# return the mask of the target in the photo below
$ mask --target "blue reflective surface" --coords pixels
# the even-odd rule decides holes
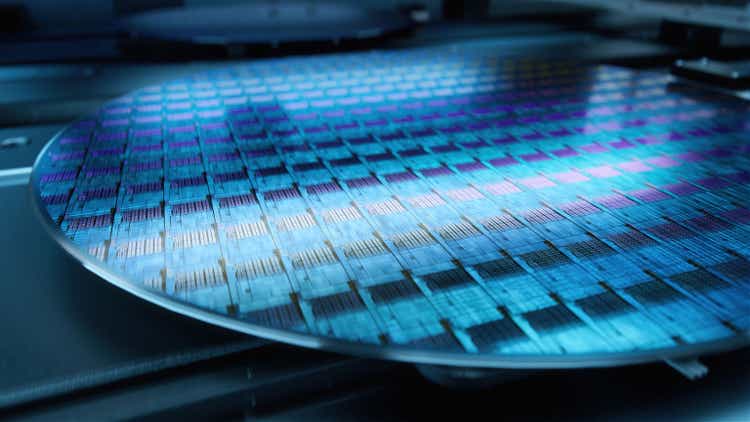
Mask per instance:
[[[110,102],[96,115],[73,124],[48,145],[35,166],[33,183],[39,202],[72,253],[86,253],[88,266],[119,285],[166,306],[235,329],[310,346],[382,351],[384,356],[420,360],[440,354],[443,363],[481,355],[484,362],[551,357],[561,365],[580,356],[665,356],[693,346],[743,343],[750,327],[750,171],[746,103],[668,88],[669,76],[609,67],[587,67],[572,63],[498,58],[498,52],[487,46],[459,54],[448,48],[264,61],[144,89]]]

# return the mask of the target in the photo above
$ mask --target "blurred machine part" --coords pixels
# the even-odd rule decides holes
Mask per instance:
[[[196,44],[265,44],[325,42],[337,43],[343,40],[373,38],[408,29],[410,25],[410,19],[395,10],[338,1],[321,1],[297,0],[293,1],[267,1],[231,4],[203,5],[161,8],[125,15],[120,22],[120,30],[130,37],[141,40],[189,42]]]
[[[742,30],[750,30],[750,3],[746,0],[627,0],[619,1],[597,0],[555,0],[563,3],[591,7],[605,8],[619,12],[659,18],[686,23]]]

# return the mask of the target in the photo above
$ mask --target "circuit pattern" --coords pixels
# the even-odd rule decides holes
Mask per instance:
[[[670,89],[668,76],[604,66],[590,67],[574,63],[503,58],[490,48],[461,53],[445,49],[364,53],[261,61],[140,90],[107,103],[96,115],[77,121],[51,142],[34,167],[34,181],[41,205],[61,233],[100,264],[165,297],[257,326],[353,342],[459,354],[512,355],[558,355],[624,353],[706,343],[744,335],[750,330],[750,125],[746,103],[694,91]]]

